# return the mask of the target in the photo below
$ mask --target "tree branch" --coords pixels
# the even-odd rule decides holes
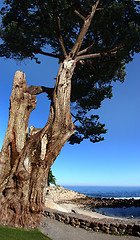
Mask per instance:
[[[45,52],[40,49],[36,50],[35,49],[34,53],[42,54],[43,55],[55,58],[60,59],[60,57],[61,56],[50,53]]]
[[[96,74],[96,67],[94,66],[99,65],[104,65],[110,63],[117,63],[121,60],[117,59],[112,60],[100,61],[91,61],[81,60],[77,63],[83,65],[87,65],[92,69],[95,74]]]
[[[124,44],[123,46],[115,47],[115,48],[110,50],[106,52],[100,53],[96,53],[84,55],[80,56],[76,58],[76,61],[78,61],[91,58],[95,58],[109,55],[113,55],[117,53],[120,49],[124,47]]]
[[[93,66],[93,64],[97,65],[101,64],[99,65],[103,65],[107,63],[116,63],[120,61],[120,59],[115,59],[113,60],[112,58],[111,60],[107,60],[103,61],[105,60],[101,61],[89,61],[81,60],[77,63],[83,65],[89,65],[89,64]]]
[[[97,0],[96,4],[93,5],[92,8],[91,14],[89,15],[88,16],[84,21],[84,23],[78,35],[78,37],[69,55],[71,58],[75,58],[77,55],[83,42],[85,36],[88,30],[91,23],[93,17],[95,13],[95,12],[100,0]]]
[[[56,7],[55,0],[52,0],[53,7],[54,13],[57,23],[57,27],[58,39],[60,43],[65,59],[67,56],[67,54],[64,44],[61,31],[60,18],[56,10]]]
[[[105,9],[104,8],[96,8],[96,11],[100,11]]]
[[[77,56],[81,55],[81,54],[85,53],[91,48],[92,48],[93,45],[95,45],[95,43],[93,43],[85,49],[78,52]]]
[[[38,95],[44,92],[48,94],[49,99],[51,99],[53,94],[54,88],[50,88],[42,86],[36,86],[30,85],[32,86],[28,87],[28,92],[32,95]]]
[[[77,120],[78,121],[83,125],[85,125],[84,122],[83,122],[81,117],[75,116],[75,115],[71,113],[71,114],[75,119],[74,124]]]
[[[86,19],[74,6],[71,0],[69,1],[71,6],[76,14],[83,20],[85,21]]]

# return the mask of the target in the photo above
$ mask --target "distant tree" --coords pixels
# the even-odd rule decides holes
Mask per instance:
[[[90,139],[93,143],[103,140],[102,134],[106,133],[105,125],[100,123],[98,115],[93,115],[91,110],[98,109],[104,99],[112,97],[112,81],[124,81],[125,73],[125,64],[132,61],[134,53],[139,52],[140,48],[139,42],[140,16],[138,12],[139,8],[139,1],[127,0],[75,0],[26,0],[26,4],[21,0],[4,0],[4,6],[1,10],[2,20],[0,35],[2,41],[0,45],[0,56],[3,57],[17,59],[21,60],[26,59],[35,59],[39,64],[38,54],[40,54],[58,59],[60,66],[54,88],[49,88],[46,86],[27,86],[24,73],[19,71],[15,74],[12,93],[10,99],[10,109],[8,126],[0,156],[0,224],[28,227],[35,227],[39,223],[44,204],[44,190],[46,185],[48,172],[64,145],[68,140],[71,144],[78,143],[85,139]],[[42,130],[31,127],[27,138],[28,126],[30,114],[36,106],[36,95],[46,92],[51,103],[48,121]],[[46,52],[47,45],[51,46],[52,52]]]
[[[56,179],[54,175],[52,174],[52,170],[50,168],[48,175],[48,185],[49,187],[51,183],[52,184],[56,185]]]

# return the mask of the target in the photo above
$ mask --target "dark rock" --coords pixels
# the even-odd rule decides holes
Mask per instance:
[[[100,228],[98,227],[93,227],[93,229],[92,227],[93,231],[98,232]]]
[[[90,221],[86,221],[85,224],[89,229],[91,226],[91,222]]]
[[[72,208],[71,212],[76,213],[78,213],[73,209]]]
[[[98,222],[91,222],[91,227],[98,227]]]
[[[115,227],[111,226],[110,228],[111,232],[116,233],[114,234],[118,233],[118,229]]]
[[[74,202],[80,204],[81,204],[86,207],[89,207],[91,209],[104,207],[132,207],[130,206],[140,207],[140,200],[130,199],[125,199],[103,198],[102,199],[100,198],[84,197],[86,198],[79,198],[71,200],[69,201]]]
[[[110,228],[105,226],[102,226],[101,229],[103,232],[108,233],[109,233]]]
[[[86,230],[89,228],[85,225],[81,224],[80,224],[80,227]]]
[[[121,229],[125,229],[127,226],[127,224],[120,224],[119,227]]]
[[[133,228],[132,234],[135,236],[140,236],[140,225],[134,225]]]

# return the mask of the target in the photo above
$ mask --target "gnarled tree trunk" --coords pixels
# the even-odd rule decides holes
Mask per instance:
[[[48,88],[36,87],[32,86],[28,87],[25,79],[25,75],[23,72],[17,71],[14,78],[12,94],[10,100],[10,109],[8,127],[2,149],[0,155],[0,224],[29,228],[27,227],[35,227],[39,224],[44,205],[45,189],[47,179],[47,175],[50,168],[59,154],[62,148],[69,138],[74,132],[74,127],[71,116],[70,104],[71,84],[71,80],[76,63],[75,61],[68,58],[64,60],[60,67],[52,97],[48,121],[43,129],[37,129],[33,127],[30,128],[30,132],[28,135],[28,125],[30,113],[36,106],[36,95],[46,90]]]

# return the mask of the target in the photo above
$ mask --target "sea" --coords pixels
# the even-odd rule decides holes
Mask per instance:
[[[100,197],[101,198],[108,198],[125,199],[129,199],[133,198],[136,199],[140,199],[140,187],[124,187],[98,186],[63,186],[67,189],[68,189],[81,193],[85,194],[86,196],[90,196],[94,198]],[[120,208],[105,208],[93,209],[93,211],[109,216],[115,217],[119,217],[128,219],[132,218],[136,219],[140,219],[140,207],[124,207]]]

